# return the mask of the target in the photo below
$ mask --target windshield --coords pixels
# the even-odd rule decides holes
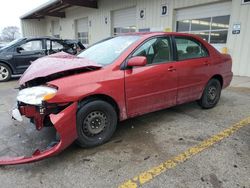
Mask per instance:
[[[127,49],[130,45],[137,41],[140,37],[141,36],[119,36],[114,38],[113,38],[96,44],[90,47],[78,55],[78,57],[82,57],[92,61],[103,66],[111,64]]]
[[[17,43],[23,39],[17,39],[15,40],[14,40],[11,42],[7,44],[2,48],[0,49],[2,50],[7,48],[15,44],[16,43]]]

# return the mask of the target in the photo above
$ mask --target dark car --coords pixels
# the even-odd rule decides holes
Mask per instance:
[[[65,40],[48,37],[38,37],[36,38],[23,38],[15,40],[0,49],[0,82],[7,81],[10,79],[12,75],[19,75],[23,73],[30,66],[31,62],[35,60],[44,56],[56,53],[62,51],[75,55],[81,50],[86,48],[79,42],[75,40]]]

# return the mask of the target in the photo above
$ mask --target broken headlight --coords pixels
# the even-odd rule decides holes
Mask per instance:
[[[18,101],[26,104],[35,105],[41,105],[43,101],[46,101],[53,98],[56,94],[57,93],[57,89],[51,87],[45,86],[37,86],[35,87],[26,88],[24,89],[19,91],[17,98]]]

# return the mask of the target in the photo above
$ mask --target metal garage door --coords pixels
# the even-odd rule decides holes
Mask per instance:
[[[215,46],[219,51],[226,46],[229,27],[229,23],[232,3],[230,2],[223,2],[225,3],[220,3],[202,6],[192,8],[182,9],[176,11],[176,31],[181,32],[193,33],[198,35]]]
[[[122,33],[135,32],[136,30],[136,9],[134,6],[133,8],[129,8],[115,11],[114,10],[112,14],[113,28],[113,33],[114,35],[118,35]]]
[[[52,35],[57,38],[60,38],[60,25],[59,20],[57,21],[52,21],[51,24],[52,31]]]
[[[88,27],[88,18],[84,18],[76,20],[76,38],[86,46],[88,46],[89,42],[88,35],[89,28]]]

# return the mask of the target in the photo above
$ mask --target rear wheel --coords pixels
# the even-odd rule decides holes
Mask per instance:
[[[10,68],[6,65],[2,63],[0,63],[0,82],[4,82],[9,80],[11,77],[11,72]]]
[[[104,101],[98,100],[94,101],[92,101],[82,106],[77,113],[77,128],[78,138],[76,143],[80,146],[83,147],[92,147],[103,144],[104,143],[108,141],[112,136],[116,129],[117,121],[117,114],[112,105]]]
[[[216,79],[211,79],[208,83],[206,87],[203,92],[201,99],[198,102],[198,103],[201,107],[205,109],[209,109],[215,107],[219,101],[221,93],[221,83]]]

